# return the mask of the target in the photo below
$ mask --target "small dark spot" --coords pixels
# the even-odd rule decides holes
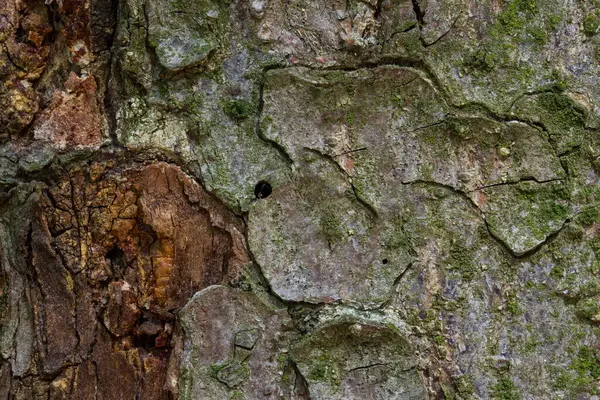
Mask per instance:
[[[110,263],[116,267],[118,267],[123,270],[126,266],[125,254],[124,253],[119,247],[115,246],[111,249],[111,250],[107,252],[106,257]]]
[[[254,190],[254,194],[257,199],[262,199],[266,198],[270,196],[272,192],[272,187],[268,182],[264,181],[259,181],[255,186]]]
[[[388,263],[388,259],[386,258],[385,257],[382,261],[382,265],[383,263],[384,265]]]
[[[143,348],[147,350],[151,350],[155,348],[156,347],[156,343],[157,335],[148,335],[142,334],[138,336],[134,336],[134,347]]]
[[[18,26],[16,31],[15,34],[17,42],[24,43],[28,41],[28,33],[22,26]]]

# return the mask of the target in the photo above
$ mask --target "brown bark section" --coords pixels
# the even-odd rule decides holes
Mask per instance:
[[[50,142],[59,149],[65,149],[69,146],[86,147],[93,147],[101,144],[103,128],[103,122],[97,98],[97,86],[94,77],[79,78],[75,73],[71,72],[69,78],[65,83],[65,91],[55,91],[50,104],[46,110],[40,114],[40,121],[34,128],[34,138]]]
[[[244,223],[212,197],[178,168],[165,163],[114,168],[113,163],[104,161],[73,168],[54,183],[33,193],[31,218],[24,241],[27,253],[26,270],[21,274],[28,281],[29,301],[33,308],[34,353],[29,365],[28,378],[12,377],[10,393],[18,398],[21,391],[36,391],[43,397],[49,394],[52,399],[112,399],[127,398],[168,399],[166,379],[173,347],[176,313],[194,293],[210,285],[231,282],[237,278],[242,265],[248,261],[243,238]],[[177,363],[172,362],[170,379],[177,379]],[[0,379],[11,381],[3,367]]]
[[[116,22],[116,3],[109,0],[13,0],[0,2],[0,114],[0,142],[10,139],[27,142],[33,136],[29,129],[34,125],[37,132],[34,138],[49,140],[62,149],[69,145],[82,146],[97,145],[106,129],[103,106],[110,53]]]

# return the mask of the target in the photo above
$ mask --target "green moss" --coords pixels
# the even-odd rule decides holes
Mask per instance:
[[[587,227],[592,225],[594,223],[600,223],[600,217],[597,208],[592,207],[582,210],[584,211],[580,212],[577,218],[577,222],[583,226]]]
[[[590,348],[586,346],[582,346],[579,351],[577,357],[574,361],[571,367],[580,377],[585,378],[590,378],[590,381],[594,381],[600,379],[600,362],[597,356]]]
[[[310,369],[307,375],[308,379],[314,381],[326,382],[334,388],[338,388],[341,383],[341,376],[339,368],[332,358],[327,355],[324,351],[311,365]]]
[[[553,31],[556,30],[556,29],[562,20],[563,19],[561,15],[556,14],[552,14],[548,19],[548,23],[549,29]]]
[[[439,334],[434,336],[434,341],[437,345],[441,345],[445,344],[445,339],[443,335]]]
[[[294,372],[290,364],[290,357],[288,353],[279,353],[276,358],[279,370],[283,373],[282,377],[282,381],[286,384],[290,384],[292,379],[292,375]]]
[[[454,379],[454,383],[453,381],[455,387],[459,393],[465,396],[471,396],[474,392],[474,387],[470,376],[466,375],[462,375]]]
[[[597,251],[595,255],[595,259],[593,262],[591,268],[590,266],[590,270],[594,276],[600,276],[600,251]]]
[[[540,344],[543,344],[543,341],[538,339],[535,337],[529,337],[525,342],[523,346],[524,351],[528,353],[534,353],[537,349]]]
[[[527,27],[526,31],[527,33],[535,43],[539,45],[543,45],[547,43],[548,42],[550,38],[550,34],[543,28],[538,26],[529,26],[531,27]]]
[[[509,3],[508,7],[499,15],[498,19],[504,28],[509,31],[516,31],[520,29],[524,26],[526,21],[519,11],[518,1],[514,1]]]
[[[496,20],[490,27],[488,31],[489,37],[471,56],[465,58],[464,64],[466,73],[476,76],[481,75],[488,76],[494,70],[501,69],[509,80],[517,81],[523,86],[529,86],[539,78],[539,69],[534,70],[526,63],[521,62],[516,55],[521,47],[525,45],[541,46],[547,44],[562,20],[562,16],[558,14],[544,15],[545,10],[540,7],[544,3],[534,0],[508,0],[504,5]]]
[[[505,376],[501,376],[493,387],[492,390],[492,398],[499,400],[520,400],[522,397],[518,392],[515,384],[509,377]]]
[[[600,392],[595,385],[600,377],[600,361],[594,351],[587,346],[582,346],[579,350],[576,357],[571,362],[571,364],[567,370],[557,371],[557,375],[554,384],[555,388],[566,391],[574,395],[586,391],[592,394],[599,394]]]
[[[400,217],[396,217],[391,219],[382,232],[382,238],[384,247],[391,250],[396,249],[408,249],[412,248],[412,245],[409,238],[408,238],[403,229],[404,221]]]
[[[551,140],[558,152],[565,152],[581,143],[585,136],[585,110],[567,96],[561,92],[566,86],[566,82],[558,79],[549,89],[553,91],[543,93],[538,96],[535,104],[531,103],[529,110],[524,110],[523,116],[527,119],[529,115],[536,115],[540,122],[544,125],[548,132]]]
[[[517,75],[518,79],[522,86],[527,87],[531,83],[538,72],[537,70],[531,67],[527,66],[520,66],[517,71]]]
[[[444,383],[441,383],[441,387],[444,397],[445,400],[452,400],[456,399],[456,396],[454,388]]]
[[[563,75],[558,71],[554,69],[550,76],[552,83],[545,88],[545,90],[553,92],[557,94],[561,94],[567,89],[568,85],[567,77]]]
[[[548,112],[547,116],[552,123],[563,129],[569,129],[569,128],[583,125],[584,121],[584,117],[582,112],[576,108],[572,100],[567,96],[562,94],[549,92],[541,94],[538,98],[538,105],[540,106]]]
[[[522,219],[523,223],[537,240],[543,240],[550,231],[549,227],[549,223],[559,224],[570,216],[571,209],[568,203],[569,194],[566,188],[562,185],[558,185],[547,186],[544,190],[540,190],[534,185],[523,185],[519,186],[519,191],[523,199],[522,207],[527,207],[527,215]],[[532,207],[533,203],[536,207]]]
[[[405,37],[401,40],[400,45],[404,48],[406,52],[409,57],[414,57],[418,58],[424,49],[420,40],[417,35],[412,35]]]
[[[595,298],[587,298],[579,301],[576,307],[576,315],[582,319],[591,320],[600,313],[600,309],[598,305],[598,300]]]
[[[596,296],[600,294],[600,282],[594,279],[592,279],[584,283],[579,284],[579,293],[582,298]]]
[[[495,36],[506,35],[513,35],[519,32],[526,25],[527,21],[537,13],[537,4],[536,0],[513,0],[506,5],[503,11],[499,14],[498,19],[500,25],[495,26],[491,33]]]
[[[477,271],[476,270],[475,261],[472,255],[472,250],[468,249],[463,245],[459,243],[454,243],[450,249],[449,254],[450,255],[449,262],[451,269],[457,269],[461,273],[461,277],[466,281],[471,281],[475,276]]]
[[[217,379],[217,375],[218,371],[226,366],[227,365],[215,364],[211,364],[209,367],[209,376],[213,377],[211,378]]]
[[[254,106],[249,102],[245,100],[241,99],[233,99],[235,100],[230,100],[223,103],[222,107],[225,113],[231,118],[237,121],[247,118],[255,112]]]
[[[523,311],[521,309],[519,305],[517,296],[513,294],[513,295],[508,296],[506,306],[507,310],[511,315],[516,316],[521,315]]]
[[[345,237],[345,233],[343,231],[341,218],[333,212],[328,213],[320,219],[320,229],[322,233],[331,245],[335,243],[339,242]]]
[[[194,377],[192,372],[188,367],[182,366],[179,372],[179,383],[178,387],[179,391],[179,400],[193,400],[192,391]]]
[[[553,279],[558,281],[558,280],[562,279],[565,275],[565,268],[561,265],[557,265],[553,267],[550,273],[550,275]]]
[[[486,49],[480,49],[465,58],[464,64],[464,71],[469,74],[474,73],[477,71],[481,71],[485,73],[488,73],[495,69],[498,64],[498,57],[496,53],[489,51],[486,45]]]
[[[354,110],[348,110],[346,114],[346,123],[349,127],[353,125],[355,120],[356,114]]]
[[[235,391],[230,394],[230,400],[240,400],[245,399],[245,397],[244,393],[238,390]]]
[[[277,356],[277,360],[280,365],[283,365],[287,363],[289,359],[289,355],[285,353],[279,353]]]
[[[599,9],[589,13],[585,18],[583,22],[583,30],[586,36],[590,37],[595,35],[600,32],[600,13]]]
[[[527,287],[525,288],[531,289],[536,287],[536,283],[534,281],[530,280],[528,280],[525,285]]]

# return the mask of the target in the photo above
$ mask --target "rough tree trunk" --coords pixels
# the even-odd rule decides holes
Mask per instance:
[[[0,399],[598,399],[600,383],[600,0],[0,0]]]

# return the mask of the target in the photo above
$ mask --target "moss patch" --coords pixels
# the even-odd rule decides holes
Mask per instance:
[[[595,223],[600,223],[600,217],[597,208],[593,207],[586,209],[579,213],[577,218],[577,222],[583,226],[588,227]]]
[[[334,388],[338,388],[341,382],[341,375],[337,363],[324,351],[311,365],[308,375],[308,379],[315,381],[320,381],[329,383]]]
[[[563,94],[557,93],[549,92],[541,94],[538,98],[538,105],[548,112],[545,116],[550,123],[561,129],[568,129],[573,127],[582,126],[584,122],[584,117],[582,111],[578,109],[570,98]]]
[[[236,99],[227,101],[222,104],[223,111],[231,118],[237,121],[245,119],[252,115],[255,111],[255,107],[249,102],[245,100],[241,99]]]
[[[522,398],[518,391],[516,386],[510,378],[506,376],[501,376],[493,387],[492,390],[492,398],[499,400],[519,400]]]
[[[586,36],[591,37],[597,35],[600,31],[600,10],[596,10],[589,13],[585,18],[583,22],[583,30]]]
[[[577,394],[586,391],[593,394],[599,394],[600,392],[594,385],[600,377],[600,361],[594,351],[587,346],[582,346],[566,371],[562,371],[556,379],[555,383],[555,387],[573,394]]]
[[[485,191],[489,200],[487,205],[486,218],[490,227],[498,237],[505,241],[515,252],[521,254],[533,248],[544,241],[546,237],[559,230],[571,214],[570,197],[568,191],[562,183],[552,183],[540,184],[532,182],[522,182],[516,185],[499,186]]]

